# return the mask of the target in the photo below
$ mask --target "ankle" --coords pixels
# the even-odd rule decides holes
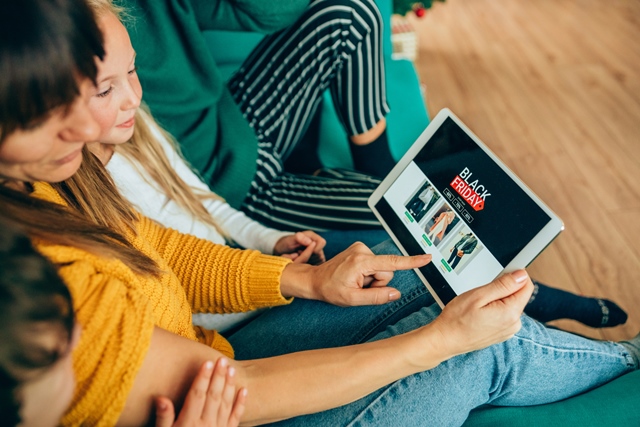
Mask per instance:
[[[349,138],[351,143],[360,146],[367,145],[376,140],[386,129],[386,121],[383,117],[375,126],[362,134],[354,135]]]

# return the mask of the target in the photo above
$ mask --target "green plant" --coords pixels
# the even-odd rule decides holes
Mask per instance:
[[[433,1],[445,1],[443,0],[425,0],[421,2],[417,2],[412,0],[393,0],[393,13],[396,14],[404,15],[411,11],[413,11],[418,17],[422,17],[427,9],[432,7]]]

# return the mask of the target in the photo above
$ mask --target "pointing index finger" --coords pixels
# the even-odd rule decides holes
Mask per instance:
[[[390,271],[405,270],[422,267],[432,261],[432,255],[428,254],[424,254],[422,255],[411,256],[389,255],[379,255],[375,257],[374,263],[374,269],[377,271]]]

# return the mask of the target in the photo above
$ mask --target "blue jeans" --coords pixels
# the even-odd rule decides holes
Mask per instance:
[[[383,229],[372,229],[370,230],[341,230],[321,232],[319,234],[327,241],[324,251],[326,259],[330,259],[340,252],[346,249],[352,244],[357,241],[361,242],[371,248],[389,239],[388,233]]]
[[[572,396],[603,384],[636,368],[635,363],[624,347],[615,343],[594,341],[547,327],[523,315],[521,330],[514,338],[488,348],[455,357],[428,371],[407,377],[380,389],[357,401],[331,410],[287,420],[274,424],[280,426],[454,426],[462,424],[471,410],[485,404],[504,406],[522,406],[548,403]],[[432,321],[441,311],[413,271],[396,272],[392,285],[401,291],[402,297],[393,303],[377,306],[342,308],[315,301],[296,300],[288,306],[271,308],[229,337],[238,359],[243,360],[273,356],[298,351],[356,344],[400,334],[415,329]],[[399,253],[390,240],[374,248],[375,253]]]

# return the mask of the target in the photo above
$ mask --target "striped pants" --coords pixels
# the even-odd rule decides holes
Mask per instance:
[[[236,102],[257,135],[258,141],[257,171],[242,209],[249,216],[265,225],[284,230],[311,229],[321,231],[336,229],[369,229],[381,226],[367,206],[367,199],[380,182],[377,178],[356,172],[343,170],[323,170],[317,175],[300,175],[284,172],[283,163],[301,140],[321,101],[323,92],[329,89],[339,117],[349,135],[361,134],[370,129],[388,113],[385,91],[384,67],[382,53],[382,23],[380,14],[373,0],[315,0],[295,24],[284,30],[266,37],[254,50],[230,80],[228,86]]]

